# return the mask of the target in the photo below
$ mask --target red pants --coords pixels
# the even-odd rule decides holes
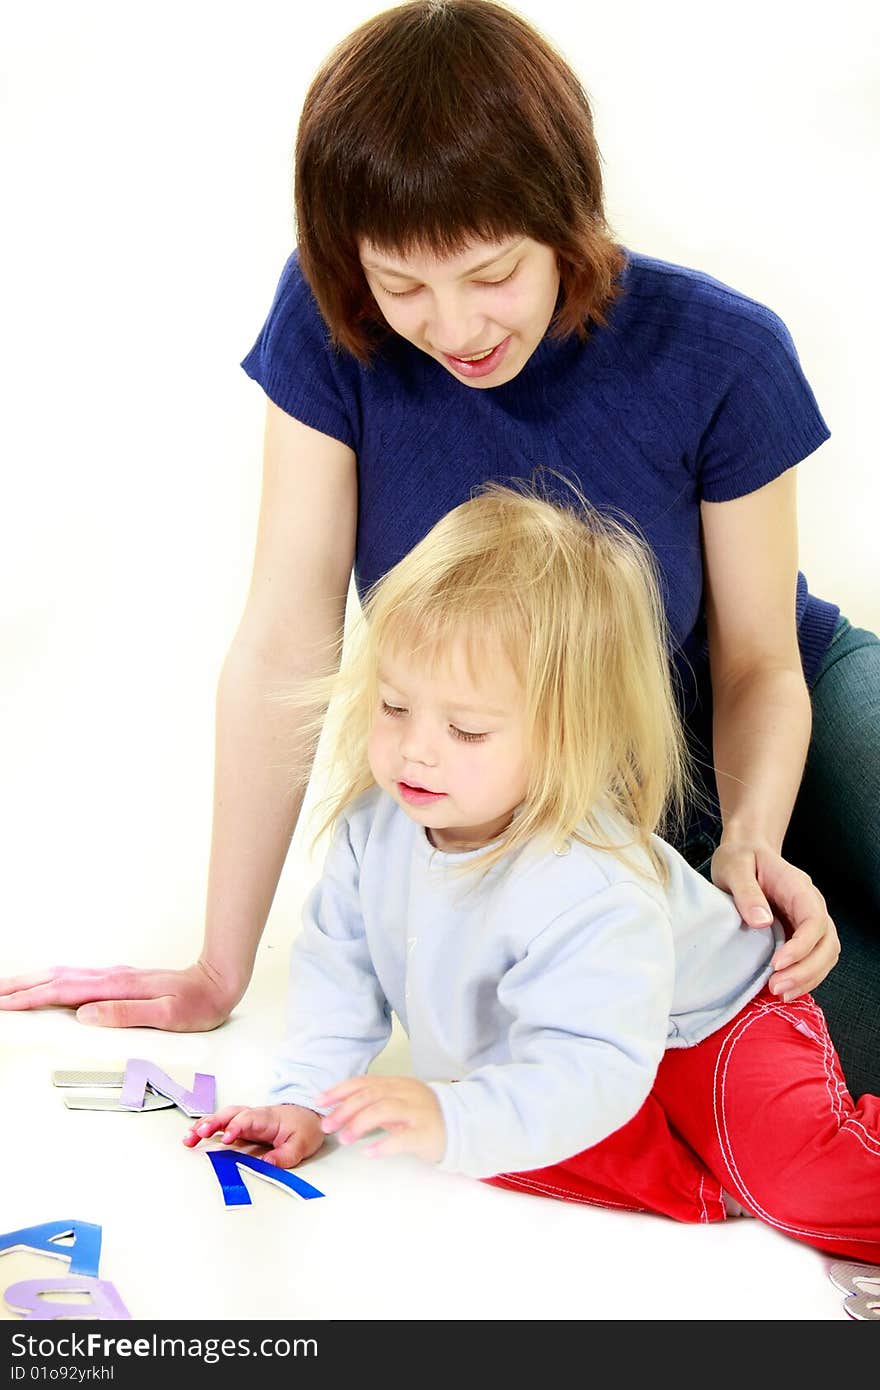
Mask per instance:
[[[725,1220],[722,1189],[733,1195],[750,1213],[785,1234],[820,1249],[864,1263],[880,1263],[880,1097],[863,1096],[856,1106],[849,1094],[821,1011],[809,995],[784,1005],[765,989],[728,1024],[694,1047],[666,1050],[650,1095],[634,1118],[604,1141],[553,1167],[497,1176],[490,1183],[568,1200],[624,1210],[660,1213],[686,1223]]]

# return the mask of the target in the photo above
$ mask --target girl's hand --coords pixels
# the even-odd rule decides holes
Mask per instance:
[[[788,939],[777,949],[773,959],[774,972],[768,981],[771,991],[788,1001],[817,987],[836,964],[840,954],[840,945],[834,923],[828,913],[824,898],[806,874],[768,847],[729,843],[722,840],[712,859],[711,870],[713,882],[732,896],[743,920],[751,927],[768,927],[775,913],[785,928]]]
[[[350,1144],[373,1130],[384,1129],[388,1136],[369,1144],[364,1151],[369,1157],[409,1153],[429,1162],[438,1162],[445,1152],[446,1136],[442,1112],[433,1091],[423,1082],[408,1077],[359,1076],[336,1085],[316,1098],[316,1104],[333,1109],[321,1122],[321,1128],[326,1134],[337,1133],[341,1144]]]
[[[171,1031],[209,1031],[223,1023],[243,992],[230,989],[216,971],[201,961],[184,970],[135,969],[125,966],[88,970],[59,966],[25,976],[0,978],[0,1010],[19,1011],[56,1006],[76,1007],[78,1021],[109,1027],[150,1027]]]
[[[324,1141],[319,1114],[298,1105],[281,1104],[273,1106],[254,1108],[233,1106],[195,1120],[183,1139],[184,1146],[193,1148],[202,1140],[217,1134],[225,1145],[239,1141],[249,1141],[239,1146],[249,1153],[257,1146],[268,1146],[269,1150],[258,1155],[266,1162],[282,1168],[293,1168],[319,1150]]]

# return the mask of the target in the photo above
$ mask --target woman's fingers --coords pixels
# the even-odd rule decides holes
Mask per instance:
[[[74,1007],[80,1022],[109,1027],[152,1027],[169,1031],[209,1031],[225,1020],[235,999],[224,996],[221,985],[197,964],[184,970],[136,969],[123,965],[94,970],[53,966],[49,970],[0,979],[0,1010],[19,1011],[48,1007]]]
[[[827,913],[821,894],[816,894],[821,903],[795,926],[792,935],[774,959],[775,972],[770,979],[770,990],[788,1001],[816,988],[836,965],[840,954],[840,945],[833,919]]]
[[[755,875],[754,861],[750,864],[745,864],[732,870],[728,877],[727,890],[732,896],[741,918],[750,926],[757,928],[765,928],[770,926],[774,918],[773,910]]]
[[[757,919],[765,903],[787,929],[787,940],[776,949],[769,984],[771,991],[787,1001],[816,988],[838,961],[840,950],[838,936],[823,896],[806,873],[767,847],[730,846],[722,842],[713,858],[712,871],[715,883],[733,896],[740,915],[750,926],[763,925]]]
[[[825,900],[808,875],[779,856],[775,856],[766,869],[765,886],[776,906],[777,913],[787,927],[787,941],[777,949],[773,959],[774,973],[770,979],[770,990],[788,1001],[817,987],[836,964],[840,953],[840,945],[835,925],[828,912]]]
[[[71,968],[61,966],[30,974],[0,979],[0,1008],[11,1011],[56,1006],[77,1006],[97,1000],[116,997],[130,997],[129,991],[137,987],[134,976],[144,976],[151,972],[136,972],[122,966],[93,970]]]

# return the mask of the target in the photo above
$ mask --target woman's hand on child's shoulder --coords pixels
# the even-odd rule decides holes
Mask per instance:
[[[107,1027],[150,1027],[171,1031],[210,1031],[224,1022],[243,992],[230,988],[211,967],[201,961],[183,970],[137,969],[126,966],[86,969],[59,966],[28,975],[0,979],[0,1010],[19,1011],[49,1007],[73,1007],[79,1021]]]
[[[316,1104],[333,1109],[321,1121],[322,1130],[329,1134],[336,1133],[342,1144],[351,1144],[372,1131],[385,1130],[385,1137],[371,1142],[364,1151],[368,1157],[410,1153],[428,1162],[438,1162],[444,1156],[446,1145],[445,1123],[439,1103],[432,1089],[424,1083],[411,1077],[370,1075],[354,1077],[331,1088],[316,1098]]]
[[[776,950],[773,960],[774,971],[768,982],[772,992],[788,1000],[815,989],[838,962],[840,945],[835,925],[827,910],[825,900],[808,875],[769,847],[730,843],[722,840],[713,857],[711,869],[713,883],[732,895],[742,919],[752,927],[769,927],[774,914],[785,926],[788,940]]]
[[[292,1168],[318,1151],[324,1142],[320,1114],[293,1103],[254,1108],[233,1106],[195,1120],[183,1140],[185,1146],[193,1148],[203,1139],[218,1135],[224,1144],[237,1143],[238,1149],[250,1153],[254,1152],[266,1162],[282,1168]]]

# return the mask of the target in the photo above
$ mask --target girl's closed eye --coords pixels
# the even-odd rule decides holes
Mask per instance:
[[[489,737],[487,733],[464,730],[450,723],[449,728],[455,738],[467,742],[483,742]],[[383,715],[392,718],[400,717],[409,713],[406,707],[394,705],[382,697],[380,701],[380,708]]]
[[[455,737],[463,741],[470,742],[481,742],[487,740],[488,734],[482,733],[469,732],[461,729],[454,725],[449,725],[450,729]]]
[[[405,708],[389,704],[386,700],[381,699],[381,707],[382,713],[391,717],[402,716],[407,712]]]

